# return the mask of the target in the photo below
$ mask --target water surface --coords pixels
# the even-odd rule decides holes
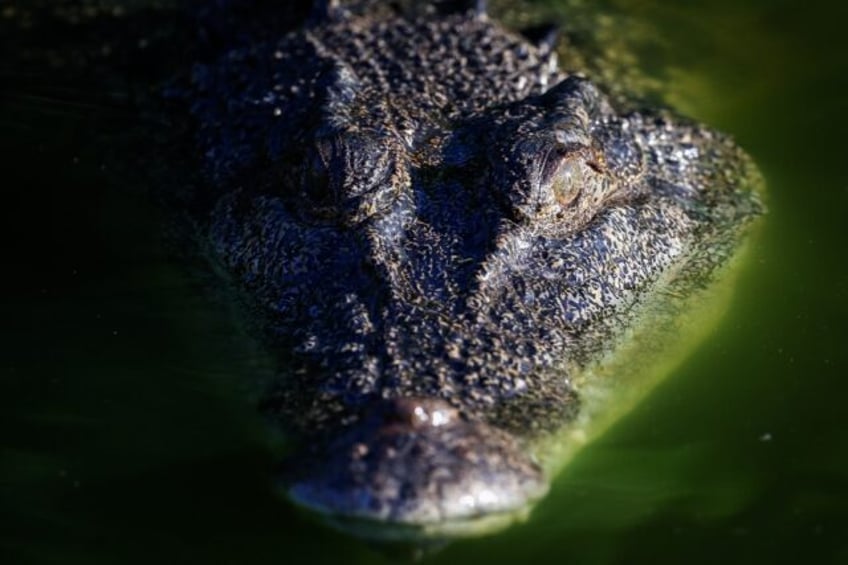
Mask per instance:
[[[759,163],[767,180],[769,214],[741,275],[730,310],[717,328],[647,399],[577,457],[527,522],[495,537],[457,542],[430,558],[431,563],[646,563],[848,563],[848,453],[846,323],[848,316],[845,217],[848,206],[848,170],[845,166],[847,49],[839,15],[816,2],[705,0],[669,3],[658,0],[608,0],[603,2],[531,3],[531,8],[561,13],[576,42],[591,42],[584,22],[603,12],[597,29],[626,48],[617,71],[637,76],[651,96],[661,96],[681,111],[733,134]],[[267,363],[220,303],[208,300],[161,235],[162,218],[141,196],[114,186],[97,152],[85,148],[84,120],[61,104],[35,105],[29,114],[5,96],[2,108],[4,245],[0,377],[0,546],[2,563],[382,563],[385,559],[360,543],[319,527],[272,495],[269,477],[272,454],[243,382]]]

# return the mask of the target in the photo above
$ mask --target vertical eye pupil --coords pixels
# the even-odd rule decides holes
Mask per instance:
[[[310,168],[310,173],[306,179],[307,186],[303,187],[315,202],[324,203],[328,203],[331,198],[330,189],[330,175],[327,166],[318,158],[314,158]]]
[[[301,179],[301,192],[309,202],[320,211],[325,211],[336,204],[336,198],[332,184],[332,162],[333,148],[327,144],[319,143],[309,151],[304,162],[303,173]]]

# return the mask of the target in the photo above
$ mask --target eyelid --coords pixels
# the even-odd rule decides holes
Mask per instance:
[[[541,179],[542,183],[550,183],[554,178],[565,160],[570,157],[564,147],[559,145],[555,145],[547,151],[543,159],[541,175]]]
[[[553,181],[558,172],[568,160],[577,163],[583,163],[596,173],[601,174],[605,172],[604,159],[602,152],[597,147],[588,147],[584,145],[573,143],[561,144],[556,142],[548,151],[545,155],[542,166],[541,181],[544,183],[549,183]]]

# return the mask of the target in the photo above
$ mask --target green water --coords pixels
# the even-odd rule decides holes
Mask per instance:
[[[733,134],[761,166],[768,183],[768,216],[737,285],[730,311],[713,334],[639,406],[578,456],[526,523],[494,537],[458,542],[427,559],[433,563],[848,563],[848,345],[848,276],[845,229],[848,195],[846,159],[848,46],[842,16],[820,2],[611,0],[581,12],[605,11],[604,32],[620,39],[632,55],[619,70],[635,64],[677,109]],[[0,387],[0,564],[209,563],[382,563],[386,559],[360,543],[319,527],[272,495],[268,479],[272,458],[242,381],[264,362],[247,339],[234,330],[225,309],[205,299],[159,235],[162,219],[138,197],[115,189],[105,178],[98,155],[79,146],[81,122],[61,109],[24,116],[3,106],[2,137],[4,239]]]

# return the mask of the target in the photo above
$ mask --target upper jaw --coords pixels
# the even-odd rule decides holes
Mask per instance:
[[[286,493],[295,503],[319,514],[332,525],[358,536],[385,541],[421,541],[487,533],[501,528],[526,515],[534,502],[546,494],[548,483],[542,471],[514,437],[487,424],[468,420],[447,403],[436,398],[397,398],[371,404],[364,416],[343,434],[307,455],[289,460],[291,475],[285,485]]]

